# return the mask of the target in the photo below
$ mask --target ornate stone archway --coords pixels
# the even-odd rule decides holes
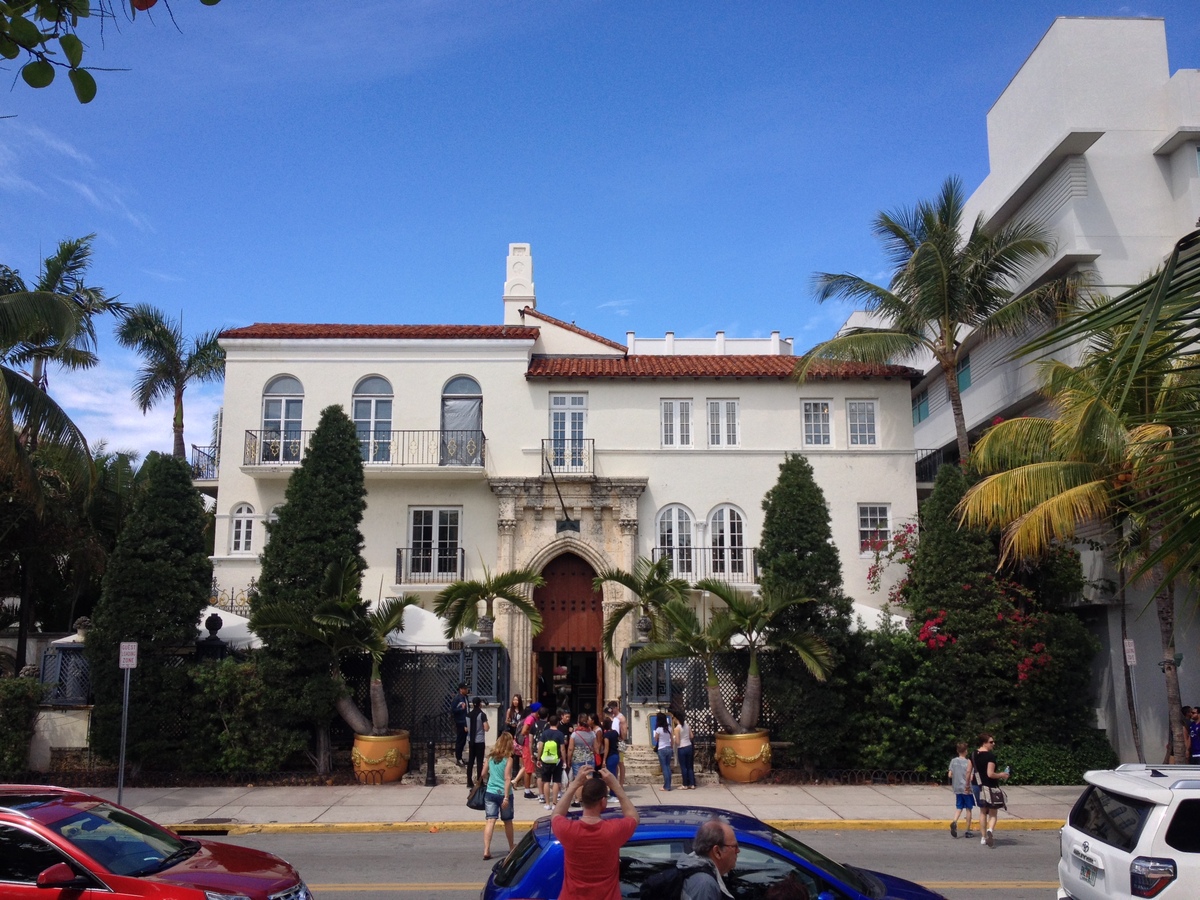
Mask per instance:
[[[646,487],[647,479],[595,479],[559,482],[562,504],[549,479],[529,478],[525,479],[494,479],[489,483],[498,500],[498,548],[496,566],[498,571],[529,566],[540,571],[553,559],[568,551],[578,556],[597,571],[612,568],[632,569],[637,555],[638,500]],[[509,648],[512,690],[527,693],[533,688],[532,635],[528,620],[503,602],[497,608],[496,636]],[[622,599],[624,589],[610,584],[604,588],[603,612],[606,619],[613,604]],[[620,684],[619,663],[605,661],[603,683],[610,686]],[[618,653],[633,640],[632,622],[615,641]],[[559,523],[569,519],[579,525],[579,531],[559,530]]]

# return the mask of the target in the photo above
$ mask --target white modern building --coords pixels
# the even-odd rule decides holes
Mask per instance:
[[[967,202],[968,222],[981,213],[992,225],[1032,217],[1052,229],[1057,250],[1021,289],[1070,272],[1087,272],[1094,290],[1113,296],[1144,280],[1160,267],[1178,239],[1198,227],[1200,212],[1200,69],[1170,70],[1163,19],[1060,18],[1055,21],[987,114],[990,172]],[[997,417],[1044,413],[1035,363],[1011,358],[1013,351],[1035,335],[1031,333],[1011,339],[967,339],[968,354],[957,372],[967,425],[974,439]],[[1133,668],[1148,761],[1161,760],[1166,732],[1165,692],[1157,664],[1162,655],[1157,620],[1146,592],[1133,592],[1128,621],[1137,662]],[[1126,707],[1119,616],[1103,590],[1089,592],[1095,629],[1108,649],[1097,668],[1099,726],[1109,729],[1123,760],[1135,759]],[[940,368],[929,368],[911,395],[914,436],[919,455],[956,460],[955,431]],[[1180,674],[1184,703],[1200,703],[1200,626],[1195,617],[1196,595],[1181,583],[1178,594],[1177,647],[1185,655]],[[1115,579],[1096,554],[1084,553],[1091,577]]]
[[[323,408],[339,403],[358,425],[366,471],[364,595],[416,594],[427,609],[439,590],[455,579],[528,566],[542,571],[547,583],[534,594],[546,627],[533,637],[524,618],[500,608],[495,633],[509,650],[513,690],[534,697],[550,666],[568,666],[580,708],[620,689],[620,669],[600,658],[602,616],[621,588],[592,591],[594,573],[612,567],[631,569],[638,557],[670,556],[677,574],[692,582],[709,575],[752,588],[757,582],[755,551],[763,520],[762,502],[787,452],[806,454],[827,499],[848,595],[866,604],[882,602],[866,588],[871,555],[861,548],[916,515],[914,448],[909,405],[914,369],[831,364],[797,384],[790,339],[674,338],[645,339],[629,332],[623,345],[549,316],[537,307],[529,244],[509,247],[501,325],[259,324],[227,331],[220,338],[227,355],[220,465],[200,486],[216,494],[215,578],[226,597],[244,593],[259,573],[266,521],[279,504]],[[620,646],[634,639],[631,621]]]

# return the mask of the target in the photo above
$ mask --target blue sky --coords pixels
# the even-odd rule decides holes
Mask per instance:
[[[1200,67],[1200,20],[1193,0],[1173,2],[837,2],[481,2],[477,0],[225,0],[215,7],[173,0],[174,27],[163,1],[147,16],[90,35],[88,64],[129,71],[98,72],[99,95],[89,106],[78,106],[64,78],[36,93],[1,67],[0,118],[0,260],[35,278],[39,262],[63,238],[97,232],[92,280],[131,303],[148,302],[184,319],[188,332],[271,321],[499,323],[507,243],[532,243],[539,309],[622,342],[626,333],[752,337],[778,329],[802,350],[830,335],[850,310],[812,301],[811,278],[815,271],[847,271],[882,279],[885,264],[869,229],[873,214],[931,196],[950,173],[973,189],[987,173],[986,112],[1058,14],[1165,17],[1172,69]],[[51,374],[50,388],[93,441],[142,451],[171,448],[169,407],[143,417],[128,398],[136,360],[106,337],[101,368],[85,375]],[[191,388],[187,398],[187,442],[205,444],[220,388]]]

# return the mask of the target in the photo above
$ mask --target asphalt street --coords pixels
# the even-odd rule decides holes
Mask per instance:
[[[482,834],[458,831],[441,833],[284,834],[249,834],[219,838],[233,843],[260,848],[284,857],[297,866],[319,900],[398,900],[415,896],[453,900],[478,896],[493,863],[482,861]],[[1058,856],[1057,831],[1021,831],[1000,829],[993,850],[980,846],[978,840],[952,839],[948,832],[896,830],[796,831],[792,835],[832,858],[867,868],[884,871],[933,887],[952,900],[1052,900],[1057,885],[1055,867]],[[502,832],[496,834],[492,852],[498,856],[506,849]]]

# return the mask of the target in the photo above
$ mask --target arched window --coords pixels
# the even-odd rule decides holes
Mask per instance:
[[[354,421],[361,448],[363,461],[369,463],[391,463],[393,392],[390,383],[382,377],[370,376],[359,382],[355,389],[352,404]]]
[[[293,376],[278,376],[270,381],[264,390],[262,427],[259,460],[263,462],[300,462],[303,450],[302,419],[303,397],[304,392],[301,383]]]
[[[230,552],[237,554],[253,553],[254,509],[251,505],[243,503],[236,506],[233,510],[231,516],[231,533]]]
[[[456,465],[479,466],[483,465],[482,393],[479,385],[472,377],[460,375],[449,380],[442,391],[440,465]]]
[[[673,505],[663,509],[658,516],[657,529],[657,546],[654,559],[665,556],[671,559],[672,576],[690,579],[694,571],[693,544],[693,520],[691,514],[683,506]]]
[[[747,572],[747,553],[744,540],[744,518],[741,512],[732,506],[726,505],[715,508],[710,517],[709,528],[711,544],[711,573],[716,576],[726,576],[743,575]]]

